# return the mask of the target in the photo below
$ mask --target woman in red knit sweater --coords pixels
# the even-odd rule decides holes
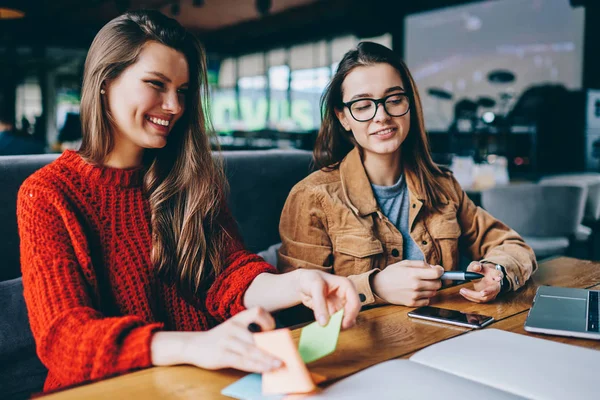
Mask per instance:
[[[255,347],[248,326],[254,322],[264,330],[274,329],[274,322],[268,312],[302,303],[314,309],[316,319],[324,325],[332,312],[345,307],[344,328],[352,327],[360,307],[357,293],[348,279],[305,269],[275,276],[275,269],[255,255],[245,251],[224,198],[226,181],[220,166],[212,160],[208,138],[206,65],[200,43],[175,21],[155,11],[125,13],[107,24],[98,34],[90,47],[85,66],[81,106],[83,142],[79,152],[67,151],[54,162],[33,174],[20,188],[18,203],[24,293],[39,357],[49,370],[45,391],[155,365],[189,364],[211,369],[228,367],[260,372],[280,367],[281,362]]]

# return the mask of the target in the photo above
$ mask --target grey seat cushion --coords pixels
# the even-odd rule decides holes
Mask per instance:
[[[566,237],[532,237],[524,236],[523,238],[528,245],[533,249],[537,259],[558,255],[565,255],[569,246],[569,239]]]
[[[582,183],[586,185],[588,189],[585,208],[584,218],[584,222],[592,224],[600,219],[600,173],[595,173],[589,172],[587,173],[581,173],[569,174],[546,176],[540,180],[540,184],[561,184]]]
[[[523,184],[492,188],[482,192],[483,207],[492,215],[516,231],[523,236],[542,238],[569,237],[574,235],[583,219],[587,188],[584,184],[572,184],[555,184],[551,185]]]
[[[585,242],[589,240],[591,235],[592,235],[592,228],[589,227],[584,225],[579,225],[575,234],[575,240],[582,242]]]
[[[59,155],[55,154],[47,155],[9,156],[0,156],[0,186],[2,189],[2,194],[0,197],[0,229],[0,254],[2,254],[3,262],[0,268],[0,281],[12,279],[21,276],[19,257],[19,240],[17,226],[16,206],[18,190],[24,180],[35,171],[54,160]]]
[[[28,398],[33,393],[42,391],[47,371],[36,355],[34,340],[30,328],[23,293],[21,278],[0,282],[0,395],[4,399],[17,399]]]
[[[231,190],[228,199],[228,203],[232,213],[238,224],[247,249],[254,252],[261,251],[280,241],[279,234],[279,221],[284,204],[293,186],[311,172],[312,152],[297,150],[267,150],[265,151],[229,151],[223,152],[225,170]]]

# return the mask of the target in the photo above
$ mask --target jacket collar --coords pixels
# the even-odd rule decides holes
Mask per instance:
[[[363,217],[379,211],[379,207],[372,190],[371,184],[366,173],[358,147],[354,147],[340,163],[340,177],[343,191],[349,206],[355,213]],[[425,197],[417,188],[414,178],[411,173],[406,173],[405,176],[411,202],[418,203],[419,210]]]

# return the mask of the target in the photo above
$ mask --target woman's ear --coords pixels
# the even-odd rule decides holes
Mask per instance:
[[[336,107],[335,112],[336,116],[344,129],[349,132],[350,130],[350,125],[346,116],[343,109],[337,109]]]
[[[100,93],[101,95],[105,95],[106,93],[106,82],[102,82],[100,86]]]
[[[109,87],[112,83],[115,80],[111,78],[106,78],[101,82],[100,86],[100,90],[106,92],[104,93],[108,92]]]

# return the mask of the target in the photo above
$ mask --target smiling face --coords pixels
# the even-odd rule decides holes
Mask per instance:
[[[115,80],[108,82],[105,87],[108,111],[113,119],[114,153],[126,154],[138,153],[140,157],[144,149],[165,147],[169,135],[174,125],[184,113],[185,103],[185,95],[189,79],[189,69],[185,56],[180,52],[157,42],[150,41],[145,44],[136,62],[124,70]]]
[[[408,135],[410,124],[410,112],[398,117],[392,117],[384,109],[383,104],[379,104],[374,119],[363,122],[356,121],[352,116],[348,107],[336,111],[337,116],[344,129],[351,131],[356,141],[362,149],[365,160],[370,157],[383,157],[396,156],[399,152],[400,147]],[[380,99],[392,94],[405,94],[405,86],[399,73],[394,67],[386,63],[379,63],[371,65],[356,67],[347,75],[342,84],[342,99],[344,103],[363,98]],[[388,106],[388,110],[392,110],[392,106]]]

